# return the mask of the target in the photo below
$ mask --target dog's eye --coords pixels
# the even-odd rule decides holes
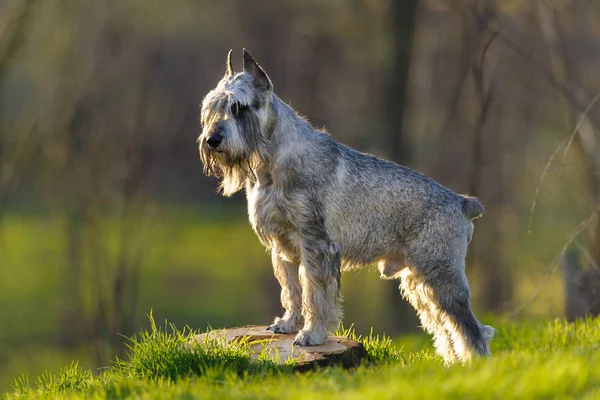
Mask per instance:
[[[240,104],[241,103],[236,102],[231,105],[231,109],[230,110],[232,115],[237,116],[248,109],[248,106]]]

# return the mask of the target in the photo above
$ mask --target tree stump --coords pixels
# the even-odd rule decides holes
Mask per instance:
[[[256,361],[263,350],[275,363],[284,364],[288,359],[292,358],[294,362],[294,370],[303,372],[324,366],[340,365],[346,368],[356,367],[361,360],[368,356],[363,344],[345,337],[331,336],[325,344],[318,346],[304,346],[294,345],[295,334],[278,334],[267,330],[267,326],[253,326],[252,325],[237,328],[221,329],[197,335],[193,340],[199,344],[208,339],[224,338],[228,343],[248,340],[252,360]]]

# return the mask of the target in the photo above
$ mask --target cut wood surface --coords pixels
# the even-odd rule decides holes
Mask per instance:
[[[224,338],[228,343],[247,340],[250,345],[250,350],[254,361],[263,350],[273,361],[282,364],[291,358],[294,360],[295,370],[302,371],[313,369],[318,366],[341,365],[346,368],[354,367],[368,354],[362,344],[346,337],[330,336],[327,342],[318,346],[302,346],[294,345],[295,334],[278,334],[267,330],[267,326],[246,326],[242,327],[216,330],[198,335],[193,339],[200,344],[207,339]]]

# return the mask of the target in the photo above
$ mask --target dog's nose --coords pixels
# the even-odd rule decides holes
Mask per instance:
[[[220,134],[213,134],[207,138],[207,144],[212,148],[216,148],[219,146],[223,139],[223,136]]]

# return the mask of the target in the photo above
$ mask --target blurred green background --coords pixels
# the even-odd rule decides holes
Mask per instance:
[[[594,1],[358,0],[256,1],[44,0],[0,0],[0,391],[5,390],[19,374],[55,370],[74,358],[91,369],[107,365],[114,356],[124,354],[123,338],[146,326],[150,309],[157,320],[199,328],[267,323],[280,313],[278,285],[271,272],[270,259],[248,225],[243,194],[227,200],[216,195],[216,181],[204,178],[197,150],[198,104],[224,73],[227,50],[234,48],[236,70],[241,68],[241,47],[248,48],[274,81],[276,93],[317,126],[326,128],[334,138],[356,148],[406,164],[429,175],[455,191],[478,196],[486,206],[486,215],[477,222],[467,266],[475,311],[485,319],[570,317],[596,312],[600,226],[595,214],[599,198],[597,134],[600,120],[598,63],[600,59],[600,4]],[[398,294],[397,283],[381,281],[373,268],[344,275],[345,325],[355,324],[357,331],[399,335],[418,331],[417,319]]]

